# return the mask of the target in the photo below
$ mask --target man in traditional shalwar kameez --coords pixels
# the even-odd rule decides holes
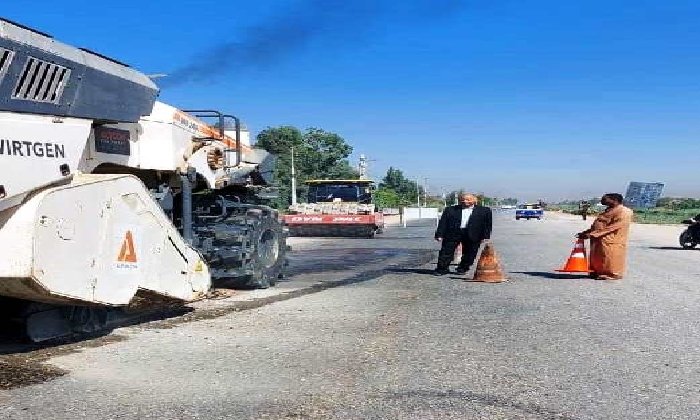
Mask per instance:
[[[606,206],[606,210],[597,217],[590,229],[576,235],[582,239],[590,239],[590,257],[589,268],[591,272],[591,277],[601,280],[618,280],[622,278],[625,271],[625,267],[629,229],[632,221],[633,211],[623,205],[623,199],[622,195],[615,193],[604,194],[600,203]]]

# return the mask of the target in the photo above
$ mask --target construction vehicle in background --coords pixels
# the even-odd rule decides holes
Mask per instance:
[[[306,203],[300,203],[290,206],[288,214],[284,215],[284,223],[288,228],[290,236],[316,236],[373,238],[377,233],[381,233],[384,227],[384,220],[383,215],[376,207],[373,201],[374,182],[370,180],[359,179],[357,180],[311,180],[306,182],[309,191]]]
[[[271,196],[273,156],[243,143],[245,134],[237,117],[210,110],[184,112],[156,100],[158,89],[149,77],[112,59],[55,41],[50,36],[9,21],[0,20],[0,256],[0,314],[23,322],[31,339],[38,341],[78,332],[90,332],[103,328],[113,313],[109,308],[124,308],[140,298],[184,302],[206,297],[214,281],[222,279],[248,287],[269,287],[278,280],[285,264],[286,234],[275,210],[262,204]]]

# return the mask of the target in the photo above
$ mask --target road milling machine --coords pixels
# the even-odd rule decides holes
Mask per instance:
[[[273,192],[271,175],[274,164],[272,155],[243,143],[241,123],[237,117],[210,110],[183,111],[157,101],[158,88],[147,76],[107,57],[55,41],[50,36],[9,21],[0,20],[0,256],[0,311],[3,317],[22,320],[31,339],[38,341],[76,332],[89,332],[103,328],[111,316],[111,308],[126,308],[136,300],[192,301],[207,296],[213,281],[223,279],[249,287],[270,287],[281,277],[286,258],[286,233],[276,211],[262,204]]]
[[[307,203],[300,203],[290,206],[288,214],[284,215],[284,223],[288,228],[290,236],[316,236],[373,238],[377,233],[382,233],[384,226],[383,214],[378,211],[373,201],[374,182],[370,180],[359,179],[355,180],[311,180],[306,182],[309,190]]]

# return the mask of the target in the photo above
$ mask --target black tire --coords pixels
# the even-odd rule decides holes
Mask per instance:
[[[515,219],[516,220],[520,220],[520,217],[516,216]]]
[[[253,268],[253,272],[248,278],[245,286],[253,288],[267,288],[275,285],[278,279],[284,277],[284,268],[286,264],[286,234],[274,211],[266,211],[258,209],[252,209],[247,212],[246,216],[251,227],[249,244],[250,262]]]
[[[688,230],[684,230],[679,237],[679,243],[682,248],[687,249],[692,249],[694,248],[699,244],[693,240],[693,236]]]

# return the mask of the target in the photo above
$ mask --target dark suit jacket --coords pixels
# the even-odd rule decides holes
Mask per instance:
[[[490,238],[492,227],[492,213],[490,208],[478,205],[473,208],[472,214],[467,225],[467,234],[469,239],[475,242]],[[459,240],[461,237],[461,231],[460,226],[461,222],[462,208],[459,204],[454,206],[446,207],[443,212],[435,234],[435,238],[442,238],[448,240]]]

